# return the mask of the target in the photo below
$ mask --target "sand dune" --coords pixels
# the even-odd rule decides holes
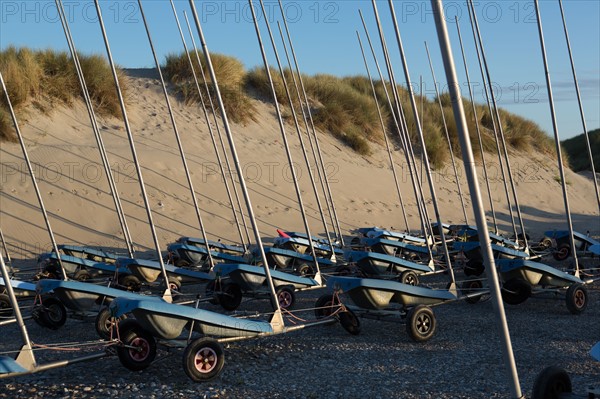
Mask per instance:
[[[50,115],[40,115],[32,111],[20,123],[56,238],[61,243],[87,244],[124,250],[122,234],[85,108],[81,102],[69,107],[56,107]],[[158,82],[142,70],[131,74],[127,109],[160,242],[163,246],[183,235],[200,236],[199,228],[164,99]],[[245,126],[233,125],[236,144],[261,232],[266,239],[276,234],[275,228],[303,230],[303,225],[280,133],[271,104],[256,101],[256,121]],[[361,157],[329,134],[321,134],[321,144],[340,221],[345,234],[356,228],[375,225],[404,231],[405,226],[384,147],[375,145],[372,157]],[[210,238],[233,242],[240,241],[203,114],[198,107],[184,105],[172,98],[177,122],[185,149],[203,218]],[[2,143],[0,151],[1,169],[1,225],[14,258],[30,258],[50,248],[50,242],[20,148],[17,144]],[[544,230],[565,228],[565,214],[556,161],[536,154],[514,153],[511,158],[521,207],[527,228],[535,239],[540,239]],[[118,119],[101,119],[100,126],[130,228],[138,249],[144,251],[152,248],[152,239],[124,125]],[[567,176],[570,203],[575,230],[600,234],[600,219],[592,182],[587,178],[568,171]],[[324,230],[294,127],[286,125],[313,234],[323,234]],[[462,211],[450,164],[445,169],[434,174],[443,220],[449,223],[463,223]],[[503,185],[500,179],[497,158],[492,154],[486,154],[489,163],[494,202],[501,232],[510,234],[511,228]],[[402,190],[411,229],[417,230],[418,215],[408,173],[401,169],[403,157],[399,151],[394,152],[402,178]],[[464,178],[462,182],[471,219],[471,201]],[[481,168],[479,167],[481,188],[485,190]],[[489,210],[486,194],[483,190],[485,207]]]

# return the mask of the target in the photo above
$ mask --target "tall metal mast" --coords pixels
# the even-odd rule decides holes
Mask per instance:
[[[336,210],[330,184],[319,141],[317,132],[312,115],[306,90],[292,41],[290,32],[281,0],[278,0],[282,18],[283,21],[295,66],[296,72],[298,76],[298,80],[303,93],[304,102],[306,106],[306,112],[308,115],[315,144],[316,150],[316,155],[313,147],[313,155],[316,159],[318,154],[318,160],[317,164],[321,167],[316,170],[322,170],[322,175],[321,180],[324,184],[326,189],[326,197],[329,200],[332,219],[332,223],[336,229],[337,238],[341,245],[344,246],[344,241],[342,232]],[[309,133],[309,140],[312,149],[312,141]]]
[[[579,269],[577,253],[577,248],[574,240],[572,219],[570,209],[565,172],[562,157],[562,151],[560,143],[560,139],[556,117],[549,67],[547,59],[543,30],[538,0],[534,0],[540,43],[545,73],[550,111],[555,140],[561,184],[568,228],[569,230],[569,238],[573,257],[575,265],[575,276],[579,278]]]
[[[293,101],[290,94],[284,71],[280,66],[280,70],[288,98],[303,155],[308,170],[309,176],[323,225],[328,243],[332,254],[331,260],[335,261],[336,257],[333,245],[324,213],[322,204],[316,184],[302,135],[294,107]],[[297,98],[302,109],[302,101],[297,81],[292,69],[289,55],[281,27],[280,23],[278,21],[278,27],[288,65],[291,73],[296,90]],[[310,141],[310,133],[307,120],[304,111],[302,110],[303,117],[308,136]],[[315,158],[316,168],[319,170],[318,162]],[[275,44],[273,41],[273,46],[275,49]],[[308,239],[312,241],[312,237]]]
[[[267,77],[269,81],[280,130],[292,176],[293,181],[305,229],[308,237],[309,247],[314,260],[317,271],[316,279],[321,283],[318,262],[309,224],[307,219],[298,179],[295,170],[292,155],[289,146],[281,111],[279,105],[265,50],[263,45],[257,18],[254,9],[252,0],[248,0],[253,17],[256,34],[262,57]],[[283,71],[268,21],[265,21],[272,41],[278,65],[281,71]],[[259,0],[263,14],[266,18],[267,14],[262,0]],[[291,100],[289,90],[286,90],[287,96]],[[285,79],[283,73],[281,78]]]
[[[472,0],[468,0],[469,5],[471,7],[476,30],[487,77],[490,88],[490,93],[494,110],[494,114],[498,125],[498,130],[503,145],[504,155],[506,163],[508,175],[519,222],[522,234],[521,235],[515,234],[515,240],[517,241],[522,238],[524,245],[525,251],[528,252],[528,242],[523,219],[519,204],[517,193],[514,181],[506,143],[496,99],[494,91],[491,82],[492,82],[487,61],[476,14]]]
[[[103,139],[100,133],[100,131],[87,85],[69,26],[63,5],[62,0],[55,0],[58,12],[74,63],[76,71],[90,120],[95,139],[99,150],[104,170],[106,174],[114,204],[123,233],[127,248],[130,257],[133,258],[135,252],[132,239],[118,191],[110,165]]]
[[[260,255],[262,260],[267,282],[271,297],[271,301],[274,311],[271,321],[271,324],[275,332],[281,332],[284,327],[284,322],[273,282],[268,265],[267,259],[254,213],[251,201],[244,177],[230,126],[219,87],[218,82],[209,52],[195,6],[194,0],[189,0],[190,5],[206,61],[206,65],[208,69],[215,88],[215,93],[221,114],[225,130],[233,158],[235,167],[240,179],[240,183],[242,191],[244,197]]]
[[[463,62],[464,64],[467,82],[474,119],[482,161],[483,172],[487,190],[494,227],[495,234],[499,233],[493,201],[485,156],[477,110],[470,79],[468,66],[465,54],[458,18],[459,17],[455,16],[455,21],[457,28]]]
[[[63,279],[68,280],[68,279],[55,238],[41,194],[29,156],[13,106],[1,72],[0,73],[0,82],[4,93],[6,102],[13,122],[22,151],[32,182],[40,207],[52,245],[54,251],[61,270]]]
[[[454,114],[459,138],[461,145],[465,170],[473,204],[474,213],[486,269],[492,300],[497,314],[503,355],[509,376],[510,390],[513,397],[519,399],[523,397],[521,390],[503,305],[498,282],[498,277],[494,261],[484,210],[479,187],[466,119],[460,93],[459,85],[443,9],[442,0],[432,0],[431,2],[434,12],[434,16],[448,84],[450,91]]]
[[[178,128],[163,75],[159,61],[157,57],[147,21],[142,5],[141,0],[138,0],[141,15],[155,63],[161,84],[166,104],[168,109],[171,122],[180,154],[183,166],[198,222],[204,240],[211,272],[213,269],[215,264],[212,256],[208,238],[202,217],[193,183]]]
[[[455,180],[457,187],[465,222],[468,226],[469,223],[464,200],[459,178],[455,160],[454,152],[450,138],[447,124],[446,119],[444,113],[443,106],[438,87],[434,69],[428,47],[425,41],[425,46],[428,59],[431,71],[436,94],[442,118],[445,135],[447,140],[451,158],[451,163],[453,168]]]
[[[168,282],[168,278],[161,252],[160,245],[156,231],[142,173],[141,166],[138,159],[133,136],[126,109],[124,99],[119,82],[106,31],[100,7],[98,0],[94,0],[95,5],[103,38],[107,53],[119,101],[131,151],[139,182],[141,192],[154,244],[157,257],[160,264],[166,288],[164,299],[168,301],[172,301],[172,297]]]
[[[184,16],[190,36],[203,81],[206,93],[213,116],[218,138],[220,143],[228,174],[231,180],[234,196],[235,196],[247,242],[247,247],[244,241],[240,228],[239,221],[237,217],[225,171],[223,167],[219,151],[215,146],[215,149],[217,158],[231,205],[235,220],[242,244],[248,250],[251,241],[243,209],[238,192],[236,183],[222,135],[216,111],[209,88],[205,73],[201,62],[199,53],[186,12],[184,10]],[[213,132],[212,131],[209,123],[209,132]]]
[[[446,240],[438,204],[437,197],[430,166],[429,160],[424,139],[424,135],[420,121],[417,108],[406,59],[398,26],[394,8],[392,0],[389,0],[389,5],[396,34],[396,36],[406,81],[407,89],[410,95],[410,99],[414,118],[423,153],[431,196],[438,225],[438,229],[442,244],[445,256],[445,261],[451,276],[451,280],[454,284],[454,274],[451,265],[450,256]],[[374,7],[376,7],[375,0],[372,0]]]
[[[583,108],[581,94],[576,72],[567,26],[563,7],[562,0],[558,0],[560,8],[563,25],[567,45],[573,78],[576,91],[584,135],[589,156],[592,174],[592,179],[594,183],[595,191],[599,209],[599,217],[600,215],[600,192],[592,153],[588,131]]]
[[[377,96],[376,90],[370,71],[361,38],[358,30],[356,33],[367,74],[372,90],[374,99],[378,112],[378,114],[382,128],[382,132],[386,146],[393,176],[399,199],[400,205],[401,206],[407,232],[411,231],[410,230],[399,182],[389,142],[387,135],[387,131]],[[385,82],[381,83],[385,86]]]

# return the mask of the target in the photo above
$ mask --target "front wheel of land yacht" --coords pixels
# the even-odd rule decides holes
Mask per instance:
[[[276,293],[280,308],[285,309],[291,309],[295,302],[295,296],[294,289],[288,286],[278,287]]]
[[[563,393],[572,393],[572,386],[570,378],[566,371],[556,366],[551,366],[546,368],[541,372],[538,375],[535,380],[532,392],[532,399],[559,399]]]
[[[482,275],[485,270],[485,267],[482,261],[467,261],[466,265],[465,265],[463,270],[465,275],[468,276],[478,276]]]
[[[111,336],[111,330],[115,324],[127,318],[125,315],[115,319],[111,317],[111,313],[108,307],[103,307],[98,313],[95,320],[95,327],[96,331],[100,338],[107,340],[109,340]]]
[[[526,281],[519,278],[514,278],[516,279],[511,279],[504,283],[501,289],[501,293],[503,301],[508,304],[513,305],[517,305],[527,300],[531,295],[531,288],[530,284]]]
[[[123,275],[119,277],[118,281],[119,285],[123,287],[128,291],[138,292],[141,288],[141,283],[139,279],[135,276],[130,274],[126,274],[128,275]]]
[[[224,366],[225,360],[224,352],[222,346],[214,339],[202,337],[193,341],[185,348],[183,359],[183,364],[184,370],[188,377],[195,382],[204,382],[212,380],[220,374]]]
[[[243,296],[241,288],[237,284],[233,283],[227,283],[223,285],[222,290],[218,293],[219,303],[225,310],[230,311],[236,310],[240,305],[242,301]]]
[[[417,342],[423,342],[429,340],[435,332],[436,328],[436,319],[432,309],[424,305],[419,305],[409,310],[407,317],[408,320],[407,325],[407,331],[410,338]]]
[[[570,286],[569,287],[566,294],[566,304],[568,309],[571,313],[576,315],[580,314],[587,308],[588,302],[588,294],[587,290],[585,286],[579,283],[575,283]]]
[[[57,330],[65,324],[67,319],[67,311],[64,305],[56,298],[51,297],[43,300],[43,303],[38,308],[37,318],[39,317],[38,323],[45,327],[53,330]]]
[[[478,280],[467,280],[462,283],[461,288],[461,294],[465,296],[465,302],[472,304],[478,303],[481,299],[481,295],[474,295],[472,294],[480,293],[483,287],[482,281]],[[466,296],[470,294],[472,296]]]
[[[559,245],[557,249],[553,252],[553,256],[555,260],[559,261],[563,261],[567,259],[571,254],[571,248],[570,244],[566,243],[564,243]]]
[[[157,347],[156,342],[153,336],[142,328],[135,319],[126,319],[118,323],[119,334],[122,345],[117,347],[118,358],[123,366],[132,371],[138,371],[148,368],[156,357]]]
[[[169,277],[168,280],[168,285],[170,292],[171,290],[172,299],[175,300],[179,299],[179,295],[178,295],[181,291],[181,283],[177,278],[173,277]]]
[[[361,330],[361,326],[360,321],[354,312],[353,312],[348,309],[338,314],[339,321],[343,328],[348,332],[353,335],[359,335]]]
[[[0,317],[8,317],[12,315],[13,311],[12,309],[12,305],[9,298],[6,294],[0,294]]]
[[[307,277],[314,277],[315,273],[313,267],[305,263],[304,263],[297,267],[297,272],[300,276]]]
[[[542,239],[539,244],[539,248],[543,250],[548,249],[552,246],[553,243],[551,238],[546,237]]]
[[[79,270],[73,275],[73,279],[77,281],[84,282],[88,281],[91,277],[90,273],[86,270],[83,269]]]
[[[339,308],[340,304],[339,299],[335,296],[331,294],[325,294],[318,298],[315,304],[315,315],[317,319],[322,319],[330,316]]]
[[[419,284],[419,280],[417,274],[412,271],[408,270],[407,270],[401,273],[400,280],[401,283],[413,286],[417,286]]]

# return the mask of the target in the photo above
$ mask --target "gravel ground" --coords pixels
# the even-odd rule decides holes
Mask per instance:
[[[225,367],[220,377],[208,383],[195,383],[188,379],[182,367],[182,350],[160,348],[157,360],[143,372],[131,372],[123,367],[115,355],[93,362],[80,363],[25,377],[0,380],[0,398],[197,398],[510,398],[506,368],[503,361],[495,313],[491,300],[472,305],[462,302],[447,303],[434,308],[438,323],[436,333],[431,340],[421,343],[411,341],[403,324],[361,318],[362,330],[358,336],[349,335],[339,324],[310,328],[284,335],[225,344]],[[600,285],[589,285],[589,307],[579,316],[569,314],[563,296],[552,298],[531,298],[521,305],[505,305],[506,313],[523,394],[529,397],[536,375],[546,366],[557,365],[567,370],[573,382],[573,390],[583,395],[589,385],[600,384],[600,367],[587,353],[600,338]],[[70,318],[64,327],[56,331],[41,328],[31,320],[27,322],[31,338],[35,343],[76,342],[97,340],[92,319],[84,321]],[[21,345],[15,325],[1,326],[0,353],[16,350]],[[324,291],[317,290],[299,294],[297,308],[309,308]],[[45,351],[35,352],[42,361],[70,358],[80,353]],[[248,301],[241,306],[247,310],[266,309],[267,301]],[[207,305],[208,309],[220,311],[217,306]]]

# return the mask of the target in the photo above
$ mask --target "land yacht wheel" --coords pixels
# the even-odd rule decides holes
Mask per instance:
[[[417,286],[419,284],[419,280],[417,275],[414,271],[407,270],[401,273],[400,282],[409,285],[413,286]]]
[[[221,372],[224,366],[225,360],[224,352],[222,346],[214,339],[202,337],[193,341],[185,348],[183,359],[183,364],[184,370],[188,377],[195,382],[204,382],[209,381],[217,377]]]
[[[11,316],[13,312],[12,305],[8,296],[4,294],[0,294],[0,317],[7,317]]]
[[[320,319],[331,316],[339,307],[340,303],[338,298],[331,294],[325,294],[318,298],[315,304],[315,315],[317,319]]]
[[[361,326],[360,321],[357,316],[351,310],[346,310],[338,314],[339,321],[343,328],[348,332],[353,335],[359,335],[361,330]]]
[[[566,304],[568,309],[571,313],[576,315],[580,314],[587,308],[588,302],[588,294],[587,290],[585,286],[579,283],[575,283],[570,286],[567,291],[566,296]]]
[[[546,367],[542,372],[540,372],[536,378],[532,392],[532,399],[559,399],[563,393],[572,393],[572,386],[570,378],[566,371],[555,366]]]
[[[157,346],[154,337],[140,326],[137,321],[130,319],[126,319],[118,324],[120,338],[122,343],[117,349],[118,358],[123,366],[132,371],[138,371],[148,368],[156,356]]]
[[[232,311],[238,308],[242,301],[243,295],[241,289],[237,284],[233,283],[226,283],[222,288],[222,290],[218,293],[219,303],[225,310]]]
[[[512,279],[503,284],[501,291],[502,298],[505,303],[512,305],[517,305],[527,300],[531,295],[531,287],[529,283],[522,279],[518,278],[516,279]]]
[[[436,328],[436,319],[432,309],[424,305],[419,305],[409,310],[407,317],[407,331],[410,338],[417,342],[423,342],[429,340],[435,332]]]
[[[279,305],[282,309],[291,309],[295,302],[295,294],[293,288],[287,286],[283,286],[278,288],[276,294],[277,294],[277,298]]]
[[[44,300],[40,308],[39,316],[41,320],[42,325],[53,330],[57,330],[65,324],[67,319],[67,311],[64,305],[56,298],[51,297]]]

